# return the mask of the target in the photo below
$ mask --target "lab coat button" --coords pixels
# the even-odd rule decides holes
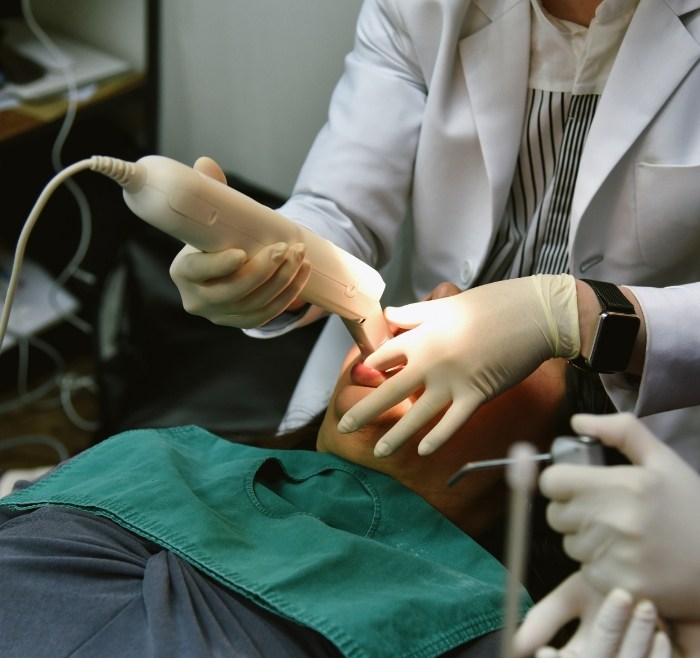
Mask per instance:
[[[579,267],[579,273],[583,274],[584,273],[600,263],[604,260],[604,256],[602,254],[598,254],[585,259],[581,263]]]

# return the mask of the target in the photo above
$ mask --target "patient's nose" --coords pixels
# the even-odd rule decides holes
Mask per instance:
[[[352,368],[350,372],[350,377],[353,384],[359,386],[371,387],[376,388],[387,379],[387,375],[377,370],[365,366],[363,362],[357,362]]]

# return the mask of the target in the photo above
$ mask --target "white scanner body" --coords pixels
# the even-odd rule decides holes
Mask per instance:
[[[385,287],[384,281],[376,270],[334,244],[230,187],[174,160],[161,156],[152,155],[143,157],[135,163],[139,174],[124,189],[124,199],[128,207],[139,217],[153,226],[202,251],[213,252],[233,247],[246,251],[249,258],[266,246],[281,242],[306,244],[306,258],[311,262],[311,275],[300,296],[306,301],[341,317],[363,354],[368,355],[392,335],[382,311],[380,300]]]

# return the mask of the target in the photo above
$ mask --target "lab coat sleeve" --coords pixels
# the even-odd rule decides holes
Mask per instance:
[[[309,305],[305,309],[298,313],[288,312],[283,313],[266,324],[260,327],[247,329],[243,329],[244,333],[255,338],[273,338],[284,334],[294,329],[313,323],[319,319],[328,315],[326,311],[314,305]]]
[[[700,404],[700,282],[663,288],[639,287],[629,286],[641,305],[647,327],[647,341],[644,370],[633,409],[627,409],[641,417]],[[630,388],[622,383],[622,375],[604,376],[604,381],[615,403],[615,389]]]
[[[359,16],[354,49],[346,58],[344,73],[332,95],[328,120],[314,142],[301,171],[290,199],[279,209],[280,213],[320,235],[376,268],[384,265],[392,253],[400,226],[407,213],[417,144],[425,105],[426,85],[394,0],[365,0]],[[312,305],[304,314],[283,314],[263,327],[244,331],[257,338],[273,337],[312,322],[326,314]]]
[[[391,0],[365,0],[359,16],[354,49],[346,58],[344,73],[332,95],[328,120],[317,137],[303,166],[291,198],[279,211],[375,267],[384,265],[392,253],[400,225],[406,215],[411,187],[415,156],[426,99],[426,85],[410,40],[403,26],[397,1]]]

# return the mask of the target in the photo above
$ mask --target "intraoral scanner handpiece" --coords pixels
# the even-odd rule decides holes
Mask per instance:
[[[385,287],[384,281],[376,270],[334,244],[241,193],[183,164],[163,156],[147,156],[138,160],[128,182],[124,186],[124,199],[129,208],[139,217],[155,227],[202,251],[211,252],[233,247],[246,251],[249,258],[266,246],[281,242],[306,244],[306,256],[312,267],[309,279],[301,294],[303,299],[341,317],[364,356],[371,353],[392,336],[379,302]]]

